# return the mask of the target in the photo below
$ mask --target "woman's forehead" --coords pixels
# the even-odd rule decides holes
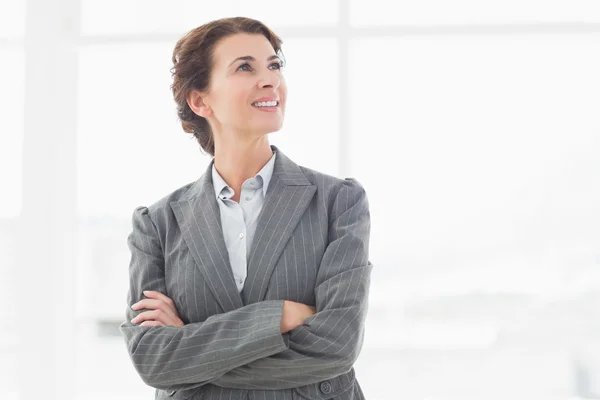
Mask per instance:
[[[226,68],[235,60],[240,57],[250,56],[261,62],[266,62],[268,57],[276,54],[271,44],[265,36],[261,34],[246,34],[242,33],[230,36],[221,40],[217,45],[215,49],[215,57],[217,62],[220,67]]]

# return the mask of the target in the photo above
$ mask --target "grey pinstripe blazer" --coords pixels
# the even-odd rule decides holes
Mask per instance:
[[[127,301],[129,306],[142,299],[144,290],[160,291],[173,300],[185,326],[147,327],[131,324],[131,319],[144,310],[126,309],[126,321],[119,326],[133,364],[143,382],[157,389],[155,399],[235,399],[268,400],[328,399],[349,400],[365,399],[352,367],[362,348],[372,265],[368,258],[370,218],[367,196],[361,184],[353,178],[340,179],[297,165],[275,146],[270,145],[277,155],[273,173],[250,252],[247,279],[243,291],[239,294],[230,267],[211,177],[212,161],[200,179],[176,190],[149,206],[136,207],[132,217],[133,229],[127,240],[131,255]],[[279,333],[284,299],[316,306],[317,313],[306,319],[303,325],[284,334]]]

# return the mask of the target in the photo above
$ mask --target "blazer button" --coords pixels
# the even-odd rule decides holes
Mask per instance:
[[[173,391],[169,391],[167,392],[167,396],[171,397],[172,396],[177,392],[174,390]]]
[[[332,389],[332,387],[329,381],[322,381],[320,385],[320,389],[323,394],[327,394],[331,393]]]

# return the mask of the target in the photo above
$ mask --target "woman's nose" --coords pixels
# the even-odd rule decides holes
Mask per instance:
[[[267,87],[276,88],[278,87],[280,83],[280,79],[279,78],[274,72],[270,71],[263,73],[259,79],[258,84],[259,88],[263,88]]]

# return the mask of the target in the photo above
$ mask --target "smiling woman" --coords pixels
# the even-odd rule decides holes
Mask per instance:
[[[215,157],[198,180],[182,186],[148,206],[135,208],[128,243],[132,255],[129,268],[129,288],[126,320],[120,327],[135,369],[145,383],[157,389],[155,398],[284,400],[311,399],[364,400],[353,366],[362,349],[372,265],[369,259],[370,212],[365,190],[355,178],[342,179],[298,165],[268,141],[268,134],[280,130],[284,120],[287,95],[280,38],[259,21],[240,17],[217,20],[192,30],[177,42],[172,57],[172,90],[183,130],[194,135],[204,151]]]
[[[211,155],[215,155],[215,136],[212,128],[219,130],[223,140],[237,140],[232,136],[237,132],[247,137],[266,131],[273,132],[279,130],[283,123],[287,89],[282,72],[284,64],[281,52],[282,40],[268,28],[258,21],[244,18],[233,18],[214,21],[191,31],[179,40],[175,47],[172,59],[174,66],[172,70],[173,78],[172,90],[182,124],[183,130],[194,135],[203,149]],[[255,112],[252,107],[278,113],[267,118]],[[257,98],[257,83],[265,95]],[[250,48],[256,51],[256,57],[246,54]],[[278,104],[255,104],[256,102],[274,101]]]

